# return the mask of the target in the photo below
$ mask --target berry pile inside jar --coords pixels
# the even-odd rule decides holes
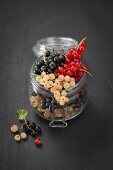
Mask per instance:
[[[70,97],[69,93],[73,90],[76,85],[85,75],[85,73],[89,73],[90,74],[87,67],[82,64],[83,54],[86,50],[86,40],[84,39],[74,48],[72,48],[67,52],[51,50],[50,51],[46,51],[44,55],[40,57],[40,60],[35,64],[34,71],[34,76],[37,83],[41,88],[42,86],[44,90],[50,92],[52,96],[43,96],[39,91],[39,94],[34,90],[31,95],[30,98],[31,105],[38,111],[42,113],[45,118],[47,118],[51,117],[51,113],[53,113],[55,118],[60,118],[64,116],[63,109],[61,108],[67,108],[66,113],[67,118],[72,116],[79,111],[81,107],[83,102],[85,102],[87,97],[86,93],[86,89],[84,85],[75,95],[75,98],[72,100]],[[69,107],[64,107],[67,106]]]

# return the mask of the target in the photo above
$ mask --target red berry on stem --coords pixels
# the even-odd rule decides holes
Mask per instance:
[[[37,146],[41,146],[42,144],[41,140],[38,138],[36,139],[35,140],[35,145]]]
[[[68,51],[71,53],[72,53],[77,49],[73,48],[72,48]]]
[[[75,66],[75,62],[71,62],[70,65],[71,66]]]
[[[73,57],[71,53],[72,52],[67,52],[66,55],[68,59],[72,59]]]
[[[84,40],[83,42],[82,40],[81,46],[84,46],[84,48],[87,44],[88,43]]]
[[[74,59],[74,63],[79,62],[81,62],[77,59]]]
[[[67,64],[71,64],[69,63],[72,61],[67,58],[65,63]]]
[[[64,69],[63,67],[58,67],[58,71],[59,73],[63,73]]]
[[[67,69],[69,68],[69,65],[68,64],[64,64],[64,68]]]
[[[80,53],[77,58],[77,59],[81,61],[82,59],[82,55]]]
[[[63,75],[66,76],[67,75],[67,71],[65,70],[64,69]]]
[[[83,72],[79,72],[78,75],[79,78],[82,78],[84,74]]]
[[[71,69],[70,69],[73,74],[76,74],[77,68],[73,66],[71,66]]]
[[[81,68],[81,66],[80,62],[76,62],[75,65],[77,68]]]
[[[86,50],[84,46],[80,46],[79,51],[81,52],[85,52],[85,50]]]
[[[87,72],[88,70],[89,69],[85,66],[81,68],[83,69],[83,70]]]
[[[80,54],[79,53],[78,51],[74,51],[72,54],[74,58],[78,58],[76,57]]]
[[[68,76],[72,76],[74,74],[69,70],[68,69],[67,74]]]

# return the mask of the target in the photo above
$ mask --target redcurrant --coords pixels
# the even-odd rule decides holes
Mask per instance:
[[[63,67],[58,67],[58,71],[59,73],[63,73],[64,69]]]
[[[84,46],[84,48],[87,44],[88,43],[84,40],[81,44],[81,46]]]

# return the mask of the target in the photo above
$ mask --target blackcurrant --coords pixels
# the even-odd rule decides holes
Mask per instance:
[[[29,126],[29,128],[34,129],[36,128],[36,124],[33,122],[31,122]]]
[[[59,57],[55,56],[54,58],[54,62],[57,63],[60,61]]]
[[[27,133],[31,132],[30,131],[29,127],[25,124],[22,126],[22,129]]]
[[[46,100],[46,102],[52,103],[51,102],[52,100],[49,96]]]
[[[46,109],[46,103],[41,103],[41,107],[42,109]]]
[[[49,64],[50,68],[51,69],[56,69],[56,64],[53,62],[52,62]]]
[[[63,67],[64,66],[64,62],[61,62],[60,65],[61,66]]]
[[[49,52],[51,51],[46,51],[45,54],[46,57],[49,57],[51,53]]]
[[[36,126],[35,131],[37,134],[41,134],[41,127],[40,126]]]
[[[51,74],[53,72],[49,67],[47,70],[47,74]]]
[[[54,56],[49,56],[48,59],[49,62],[52,62],[54,58],[52,57]]]
[[[46,65],[44,65],[40,68],[41,72],[45,71],[46,73],[47,69]]]
[[[35,68],[34,71],[34,73],[40,75],[41,73],[39,69],[37,68]]]
[[[45,63],[43,59],[41,59],[40,62],[40,66],[43,66]]]
[[[31,134],[32,137],[36,137],[37,133],[34,131],[32,131]]]
[[[64,62],[66,58],[65,59],[65,55],[60,55],[59,57],[60,61],[63,61]]]

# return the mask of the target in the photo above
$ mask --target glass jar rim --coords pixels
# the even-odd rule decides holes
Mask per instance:
[[[78,42],[78,41],[72,38],[68,37],[63,37],[58,36],[54,37],[49,37],[43,38],[37,41],[35,47],[34,45],[32,49],[34,53],[37,57],[38,57],[43,54],[46,50],[51,49],[52,46],[53,48],[53,49],[57,47],[58,45],[58,49],[60,47],[61,49],[66,50],[77,46]]]

